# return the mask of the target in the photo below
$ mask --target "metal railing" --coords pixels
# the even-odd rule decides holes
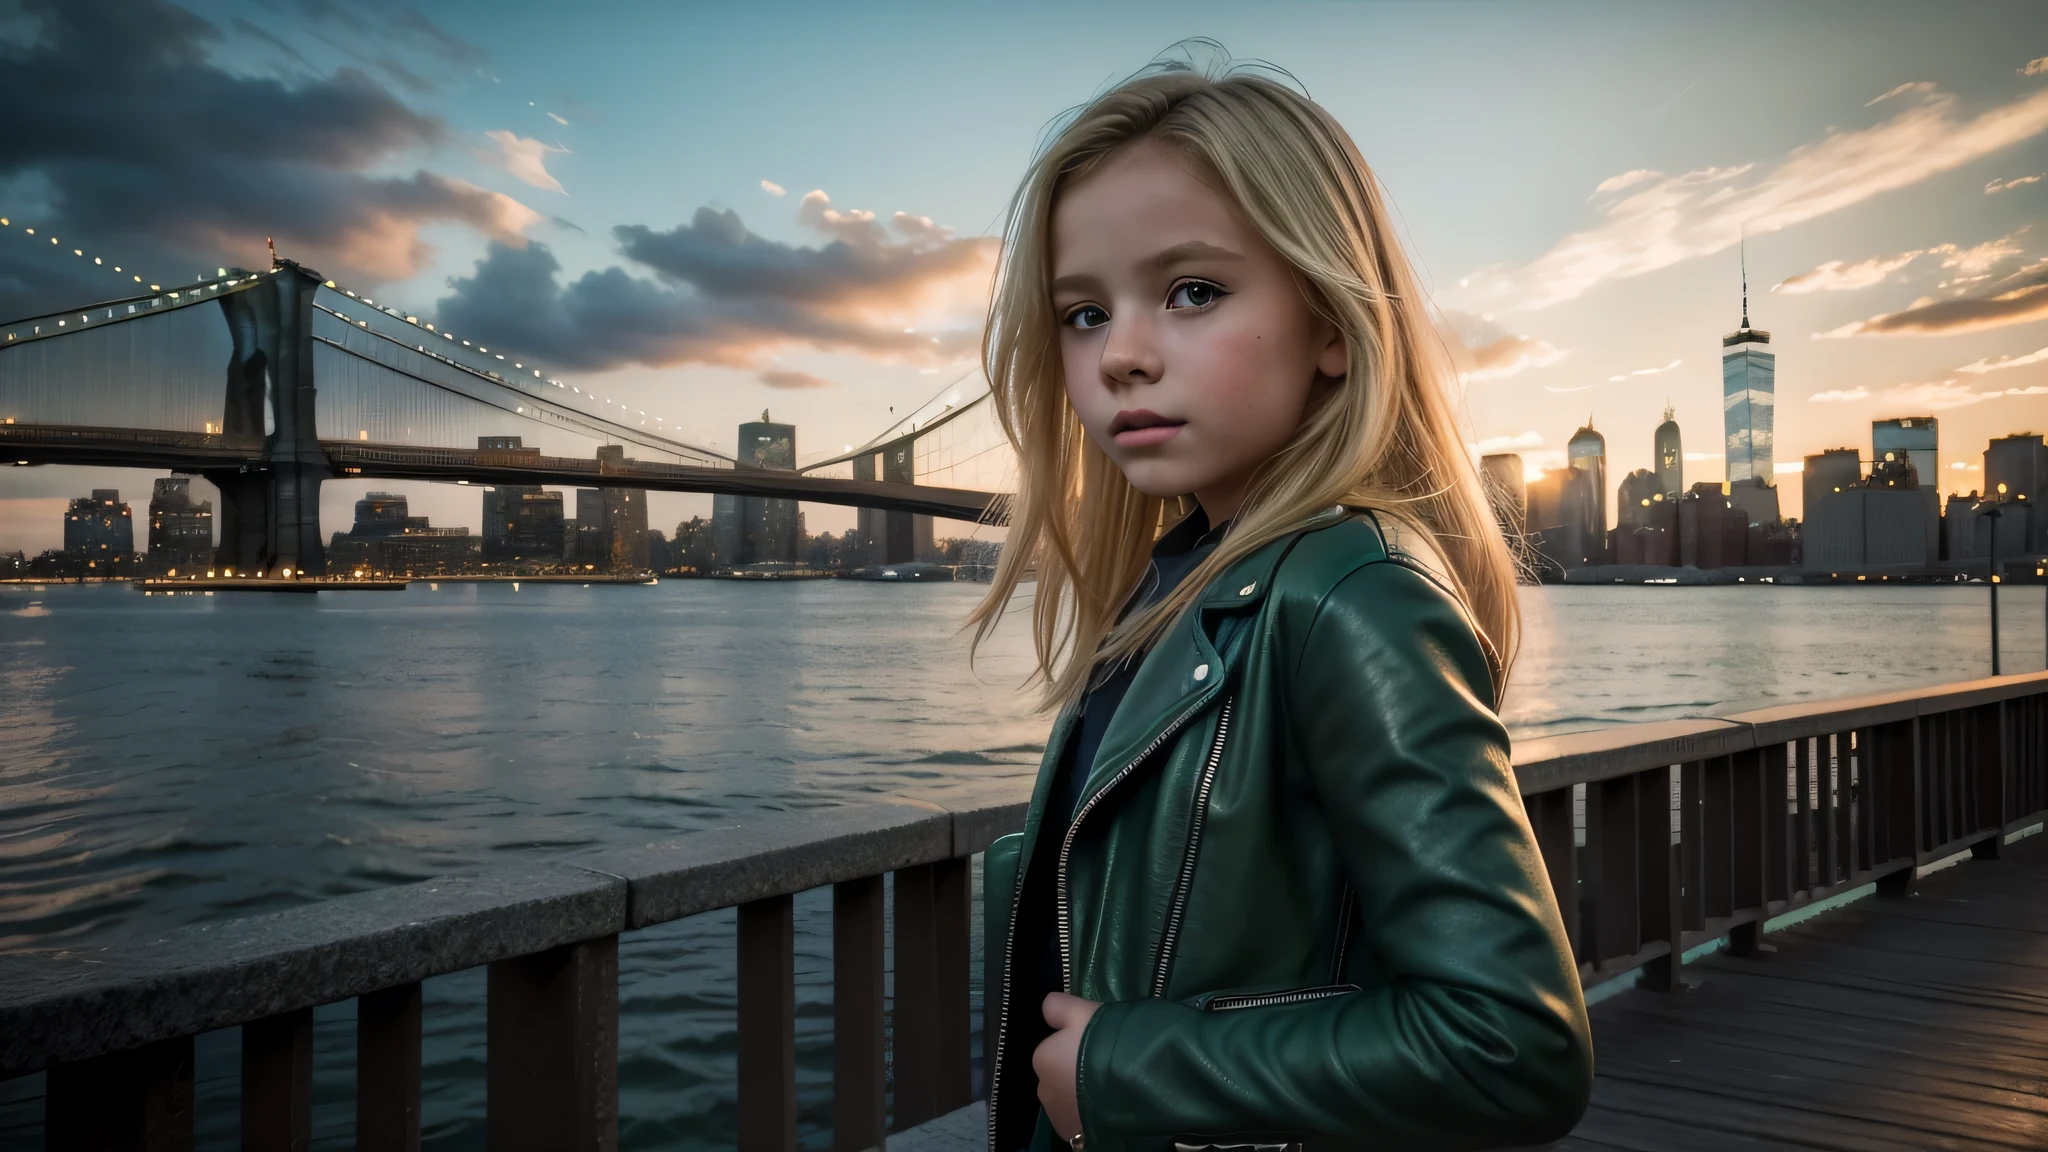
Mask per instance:
[[[175,1148],[192,1146],[194,1035],[240,1026],[243,1148],[305,1147],[312,1109],[312,1008],[353,998],[357,1001],[356,1137],[361,1148],[418,1148],[423,978],[486,966],[487,1138],[492,1149],[610,1149],[618,1143],[618,935],[716,909],[737,907],[739,1147],[745,1152],[788,1152],[796,1138],[793,894],[832,886],[834,1149],[851,1152],[971,1102],[970,858],[1023,821],[1024,783],[965,785],[936,802],[914,799],[814,810],[801,817],[762,813],[664,845],[377,890],[254,918],[185,929],[120,951],[0,957],[0,1078],[45,1070],[48,1148]],[[1515,770],[1587,984],[1640,973],[1651,987],[1673,987],[1685,949],[1725,936],[1738,953],[1755,948],[1768,918],[1868,883],[1901,892],[1918,867],[1967,850],[1986,857],[2048,810],[2048,672],[1858,699],[1545,738],[1517,745]],[[884,1023],[884,877],[894,874],[894,1018]]]

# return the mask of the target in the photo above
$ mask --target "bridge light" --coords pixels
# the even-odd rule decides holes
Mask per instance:
[[[104,261],[100,258],[96,257],[94,261],[96,265],[102,265]]]
[[[324,286],[331,289],[337,287],[335,281],[331,280],[324,281]]]
[[[149,287],[152,292],[160,291],[160,285],[154,284],[150,284]],[[137,277],[139,283],[139,276],[138,278]]]

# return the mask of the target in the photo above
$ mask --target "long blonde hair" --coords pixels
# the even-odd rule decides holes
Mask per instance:
[[[1250,553],[1336,504],[1367,508],[1440,559],[1439,574],[1468,612],[1494,667],[1497,699],[1519,639],[1515,570],[1453,416],[1450,359],[1398,240],[1378,184],[1349,135],[1323,108],[1276,80],[1234,69],[1214,76],[1168,64],[1173,70],[1142,73],[1091,101],[1039,149],[1011,203],[982,349],[996,413],[1020,463],[1007,540],[989,591],[968,618],[977,646],[995,629],[1020,581],[1034,569],[1038,584],[1031,615],[1043,709],[1063,704],[1085,690],[1094,663],[1147,650],[1215,577]],[[1291,440],[1255,473],[1226,539],[1164,600],[1118,624],[1117,614],[1141,578],[1168,503],[1139,491],[1086,435],[1067,398],[1049,283],[1049,222],[1058,193],[1119,149],[1141,139],[1178,146],[1215,173],[1262,236],[1294,267],[1311,308],[1342,331],[1350,358],[1347,376],[1328,389]]]

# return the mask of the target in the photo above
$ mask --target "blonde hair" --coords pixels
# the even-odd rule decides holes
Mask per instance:
[[[1451,361],[1398,241],[1379,185],[1349,135],[1321,106],[1273,79],[1232,69],[1216,76],[1169,64],[1170,71],[1142,73],[1093,100],[1039,149],[1011,203],[982,349],[996,413],[1021,465],[1006,542],[988,594],[968,617],[977,645],[993,631],[1022,578],[1035,569],[1038,587],[1030,615],[1045,709],[1085,692],[1093,665],[1147,650],[1213,579],[1242,558],[1336,504],[1365,508],[1440,561],[1432,566],[1469,615],[1494,668],[1497,700],[1519,639],[1515,569],[1456,424],[1449,392]],[[1295,436],[1256,472],[1226,538],[1169,596],[1118,624],[1116,616],[1142,576],[1164,515],[1188,505],[1140,493],[1086,435],[1067,399],[1049,283],[1049,221],[1059,192],[1119,149],[1140,140],[1164,142],[1208,165],[1263,237],[1295,268],[1309,305],[1345,336],[1350,368],[1312,408]]]

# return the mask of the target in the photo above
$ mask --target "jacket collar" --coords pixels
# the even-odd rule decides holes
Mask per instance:
[[[1252,611],[1262,604],[1280,561],[1302,533],[1332,524],[1346,513],[1342,507],[1332,507],[1291,532],[1259,547],[1212,582],[1145,656],[1103,736],[1082,793],[1091,796],[1127,764],[1147,753],[1152,744],[1186,715],[1206,705],[1226,681],[1247,645],[1227,643],[1221,652],[1217,646],[1223,621]],[[1189,517],[1159,541],[1164,547],[1195,518]],[[1190,530],[1197,537],[1207,527],[1205,521]],[[1174,541],[1183,550],[1193,544]]]

